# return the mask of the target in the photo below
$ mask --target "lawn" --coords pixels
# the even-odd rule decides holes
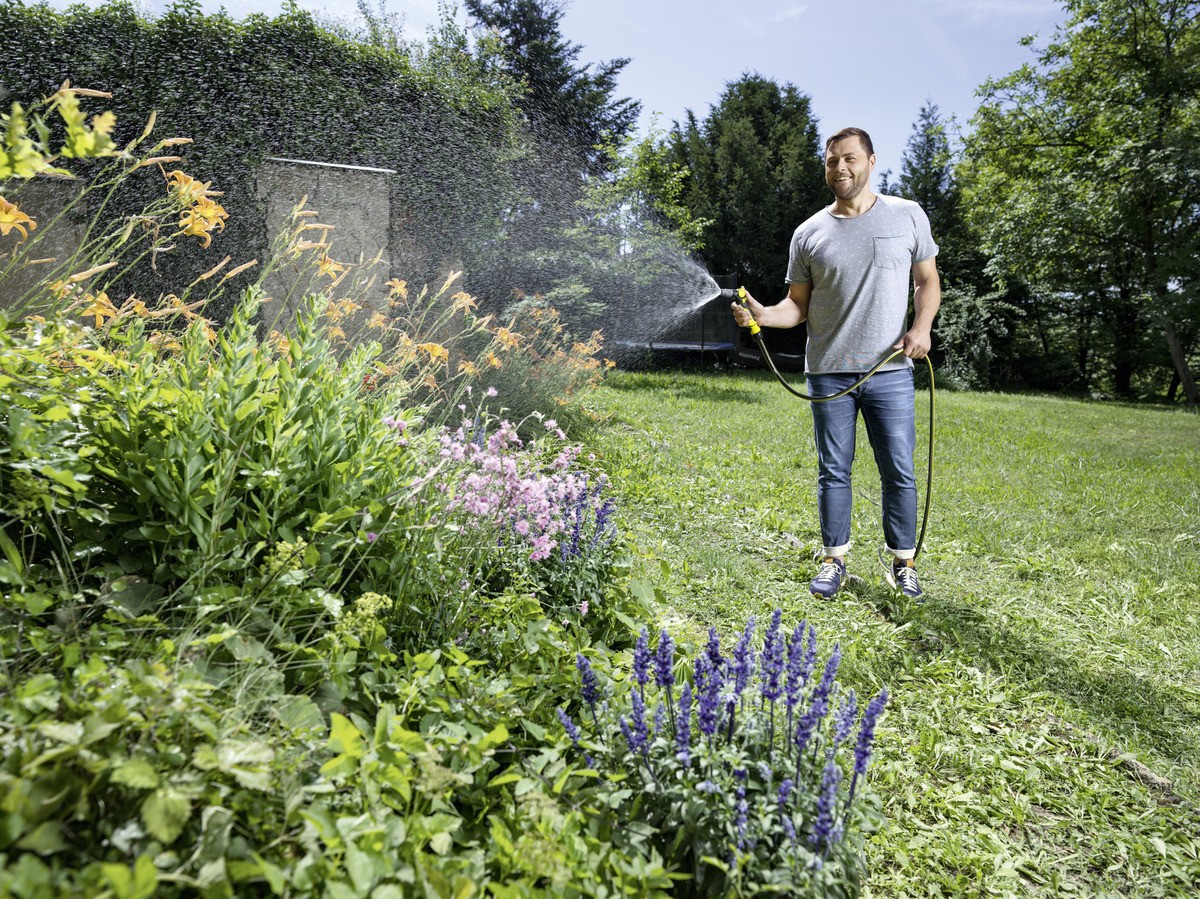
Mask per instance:
[[[618,373],[609,378],[596,399],[609,418],[592,441],[623,499],[623,526],[636,549],[639,575],[673,629],[696,636],[712,625],[728,635],[752,613],[761,619],[777,606],[793,624],[804,618],[818,626],[824,648],[841,643],[844,681],[863,695],[886,685],[893,696],[882,723],[870,778],[882,797],[889,825],[869,840],[869,896],[1195,896],[1200,889],[1200,416],[1160,409],[1039,397],[939,392],[932,515],[919,568],[927,595],[919,602],[896,597],[881,576],[878,478],[861,425],[849,586],[834,601],[820,601],[806,591],[819,541],[815,509],[816,468],[809,409],[763,373]],[[918,477],[923,481],[927,394],[918,392]]]

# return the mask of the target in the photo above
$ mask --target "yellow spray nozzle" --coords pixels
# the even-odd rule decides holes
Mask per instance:
[[[748,296],[744,286],[737,288],[737,296],[744,307],[748,308]],[[761,328],[755,319],[751,318],[748,328],[752,336],[757,335],[761,332]]]

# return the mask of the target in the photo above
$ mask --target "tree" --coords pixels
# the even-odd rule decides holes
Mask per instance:
[[[600,146],[608,136],[609,144],[620,144],[636,125],[642,104],[630,98],[616,99],[617,77],[630,60],[625,58],[580,66],[577,61],[583,47],[565,40],[559,28],[566,4],[560,0],[465,0],[464,6],[473,19],[484,28],[498,31],[511,72],[526,84],[522,106],[533,132],[546,141],[563,144],[582,160],[586,171],[594,175],[607,171],[612,160]]]
[[[796,227],[820,207],[825,199],[822,152],[810,98],[789,84],[782,87],[762,76],[747,74],[729,85],[701,125],[689,109],[683,125],[676,124],[671,133],[671,145],[678,161],[690,171],[683,199],[695,218],[711,221],[703,233],[703,256],[713,273],[736,273],[751,292],[770,300],[782,296],[791,235]]]
[[[961,190],[957,181],[948,124],[942,119],[938,106],[928,99],[919,112],[901,161],[901,176],[891,186],[896,195],[917,202],[929,217],[933,235],[939,246],[938,265],[943,284],[943,305],[936,324],[939,366],[951,381],[967,387],[988,387],[992,380],[991,366],[999,343],[1011,332],[1004,314],[1013,308],[985,272],[986,258],[978,251],[977,242],[968,229],[963,209]]]
[[[1200,336],[1200,311],[1195,293],[1184,288],[1196,279],[1200,230],[1200,3],[1195,0],[1065,0],[1069,18],[1033,64],[984,85],[967,148],[968,209],[999,274],[1028,278],[1046,291],[1067,298],[1072,309],[1102,321],[1111,333],[1114,388],[1130,394],[1137,367],[1154,354],[1148,335],[1165,344],[1174,373],[1190,406],[1200,405],[1189,359]]]

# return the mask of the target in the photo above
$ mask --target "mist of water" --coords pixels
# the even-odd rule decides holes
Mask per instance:
[[[664,228],[653,226],[653,211],[628,208],[582,212],[580,158],[552,134],[532,135],[532,153],[513,154],[502,114],[424,94],[398,65],[395,75],[351,60],[341,40],[304,25],[302,14],[248,20],[235,27],[191,10],[177,9],[171,24],[149,18],[127,29],[128,53],[146,72],[134,83],[118,59],[88,58],[82,47],[103,45],[107,14],[75,7],[70,30],[56,27],[16,8],[7,9],[27,44],[15,55],[45,62],[12,84],[13,98],[31,102],[64,81],[113,92],[112,102],[89,101],[89,111],[118,106],[118,144],[138,133],[153,109],[158,115],[157,135],[194,138],[179,166],[221,191],[230,222],[205,253],[185,242],[128,284],[128,292],[151,298],[192,280],[226,253],[237,263],[263,257],[269,243],[255,191],[260,160],[277,157],[391,170],[391,225],[381,239],[389,241],[390,275],[414,284],[440,284],[450,269],[464,271],[463,288],[478,298],[482,310],[502,313],[522,296],[540,295],[559,309],[569,328],[583,337],[597,327],[605,334],[606,351],[622,342],[644,346],[666,338],[703,312],[714,323],[719,286],[703,265]],[[176,46],[169,59],[161,55],[159,30],[223,34],[235,65],[214,68],[205,53]],[[162,192],[161,179],[153,171],[120,203],[131,215]],[[302,43],[313,73],[293,72],[287,61]],[[335,227],[330,255],[352,263],[361,249],[342,250]],[[229,295],[258,276],[253,269],[229,284]],[[416,65],[436,69],[436,58],[417,58]],[[219,121],[204,110],[229,107]],[[61,71],[48,61],[71,60]]]

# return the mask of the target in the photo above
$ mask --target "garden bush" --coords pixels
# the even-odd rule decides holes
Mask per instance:
[[[552,309],[538,306],[504,324],[478,315],[453,275],[435,292],[393,281],[386,310],[366,310],[344,291],[321,242],[303,242],[304,225],[281,237],[279,253],[306,258],[313,271],[295,321],[264,326],[258,286],[241,289],[223,325],[204,318],[204,300],[227,285],[226,260],[176,293],[114,301],[120,260],[154,259],[181,238],[203,240],[223,220],[211,187],[167,166],[160,203],[133,221],[98,220],[91,233],[117,236],[39,282],[26,315],[0,318],[0,895],[20,896],[470,896],[660,896],[809,885],[830,895],[854,895],[860,874],[858,834],[871,826],[869,797],[840,799],[835,779],[853,715],[844,703],[831,734],[825,724],[835,664],[801,702],[799,673],[785,681],[789,715],[749,699],[750,631],[731,662],[704,648],[692,673],[663,648],[656,677],[671,724],[646,731],[648,608],[629,580],[629,557],[600,464],[571,442],[555,415],[576,408],[599,372],[593,345],[568,345]],[[12,171],[23,178],[60,163],[43,116],[76,117],[78,92],[66,87],[5,138]],[[140,155],[94,140],[79,152],[103,158],[89,185],[152,169],[162,143]],[[43,227],[6,199],[3,272],[34,263],[32,235]],[[615,686],[607,706],[585,691],[593,732],[575,743],[563,734],[563,709],[580,710],[576,666]],[[534,387],[507,395],[488,381],[512,363]],[[534,397],[556,397],[555,409],[511,416]],[[783,652],[775,619],[760,668]],[[807,726],[806,742],[792,755],[793,710]],[[608,663],[632,654],[635,687]],[[679,707],[667,670],[697,702]],[[367,323],[349,337],[342,327],[361,310]],[[807,684],[813,660],[789,657]],[[797,841],[783,841],[785,803]]]
[[[887,698],[885,689],[867,704],[860,721],[855,690],[843,691],[835,680],[841,653],[835,645],[818,677],[816,630],[802,621],[788,636],[777,608],[757,648],[754,617],[749,618],[730,657],[723,656],[715,629],[696,653],[689,673],[666,629],[661,630],[653,653],[646,628],[642,629],[626,676],[605,688],[586,654],[579,654],[581,724],[560,708],[559,718],[575,750],[575,764],[599,775],[594,788],[581,790],[618,822],[621,845],[658,851],[674,868],[695,873],[695,880],[680,885],[678,895],[753,895],[776,891],[790,895],[857,896],[863,882],[863,837],[880,823],[878,801],[864,788],[875,728]]]

